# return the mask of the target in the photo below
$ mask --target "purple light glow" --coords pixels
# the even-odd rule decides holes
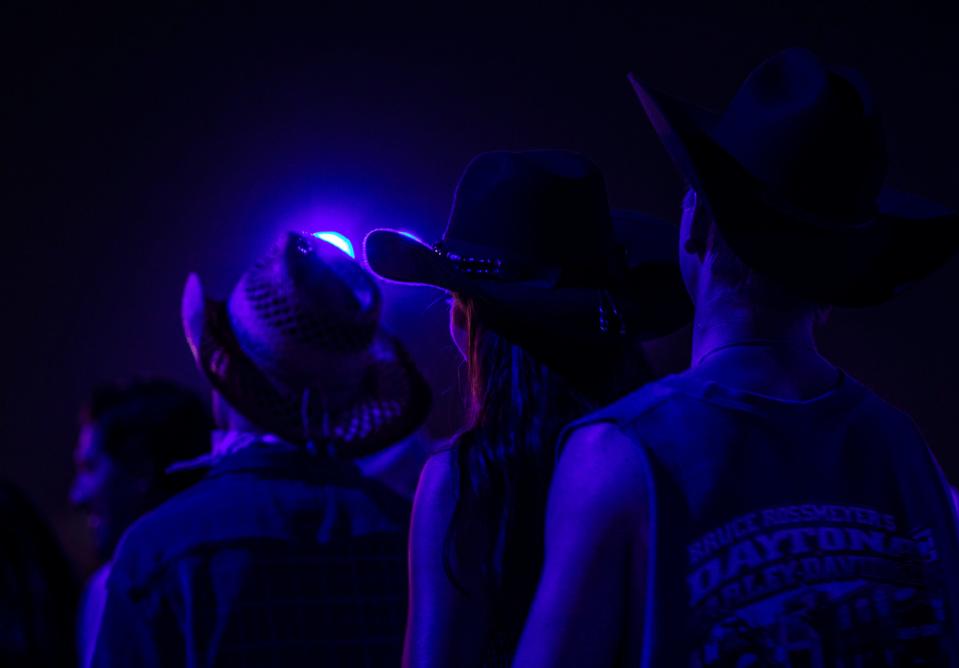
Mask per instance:
[[[326,231],[322,232],[314,232],[313,236],[326,242],[336,247],[355,260],[355,253],[353,245],[348,237],[340,233],[332,231]]]

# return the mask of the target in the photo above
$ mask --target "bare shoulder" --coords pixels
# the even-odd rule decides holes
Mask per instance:
[[[594,517],[606,516],[613,519],[643,511],[648,487],[646,463],[641,447],[615,425],[608,423],[596,423],[577,428],[567,438],[554,475],[550,506],[563,506],[564,514],[577,508]]]
[[[472,666],[481,654],[485,637],[485,621],[486,609],[482,598],[465,595],[463,587],[475,588],[472,575],[476,570],[455,559],[456,582],[452,581],[447,555],[447,536],[457,499],[457,475],[455,469],[455,450],[444,450],[431,455],[423,469],[415,497],[410,536],[410,603],[406,634],[403,666]]]
[[[615,425],[610,423],[595,423],[576,428],[567,438],[557,466],[557,476],[563,478],[570,477],[585,487],[601,489],[609,486],[632,485],[637,482],[637,477],[645,478],[645,460],[640,446]]]
[[[428,571],[441,565],[446,533],[455,508],[456,496],[453,452],[444,449],[430,456],[422,470],[414,499],[410,533],[410,549],[414,567]],[[438,572],[443,574],[443,569],[439,567]]]
[[[446,506],[451,505],[455,500],[454,455],[452,449],[442,449],[429,456],[422,469],[416,491],[416,502],[419,506],[424,504]]]

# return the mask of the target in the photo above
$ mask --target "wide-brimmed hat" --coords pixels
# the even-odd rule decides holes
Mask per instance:
[[[723,113],[712,113],[657,91],[631,74],[630,80],[650,121],[680,172],[705,203],[730,247],[746,264],[804,296],[827,303],[854,306],[880,303],[906,284],[918,280],[944,263],[959,245],[959,216],[944,207],[885,187],[886,149],[879,114],[862,77],[855,71],[824,66],[808,49],[789,49],[765,61],[750,74]]]
[[[290,232],[240,278],[227,302],[205,298],[199,277],[193,273],[187,281],[182,300],[182,318],[187,340],[199,367],[229,404],[258,426],[294,443],[312,442],[346,456],[361,456],[391,445],[413,432],[426,419],[431,403],[430,389],[399,341],[380,327],[381,294],[374,278],[341,250],[308,235]]]
[[[500,331],[523,344],[557,340],[568,345],[598,345],[624,337],[653,338],[675,330],[690,320],[691,308],[677,266],[677,234],[674,226],[642,214],[610,211],[603,177],[597,167],[585,157],[568,151],[542,150],[519,152],[499,151],[480,154],[469,163],[457,186],[447,228],[441,240],[431,246],[406,233],[384,229],[372,231],[365,239],[366,260],[373,271],[388,280],[433,286],[482,301]]]

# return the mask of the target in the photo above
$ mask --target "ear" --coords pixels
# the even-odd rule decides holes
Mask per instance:
[[[199,276],[191,272],[186,282],[181,300],[181,318],[186,338],[195,360],[199,361],[199,348],[205,324],[205,302],[204,293]]]
[[[681,233],[682,237],[682,248],[685,253],[696,255],[702,262],[704,258],[709,245],[710,223],[709,217],[706,213],[705,206],[699,199],[695,191],[689,188],[683,202]]]

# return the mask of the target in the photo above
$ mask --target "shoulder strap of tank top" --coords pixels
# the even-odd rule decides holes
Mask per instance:
[[[646,574],[642,637],[642,667],[649,668],[661,666],[684,665],[686,658],[682,651],[686,616],[685,603],[684,577],[675,564],[661,558],[662,555],[683,553],[689,532],[685,527],[685,505],[682,494],[642,442],[637,441],[636,446],[642,456],[648,493],[648,543],[646,547]],[[647,398],[641,390],[569,424],[562,431],[556,445],[556,456],[558,460],[569,437],[577,429],[596,424],[609,424],[622,428],[647,406]],[[637,436],[629,431],[631,438]]]

